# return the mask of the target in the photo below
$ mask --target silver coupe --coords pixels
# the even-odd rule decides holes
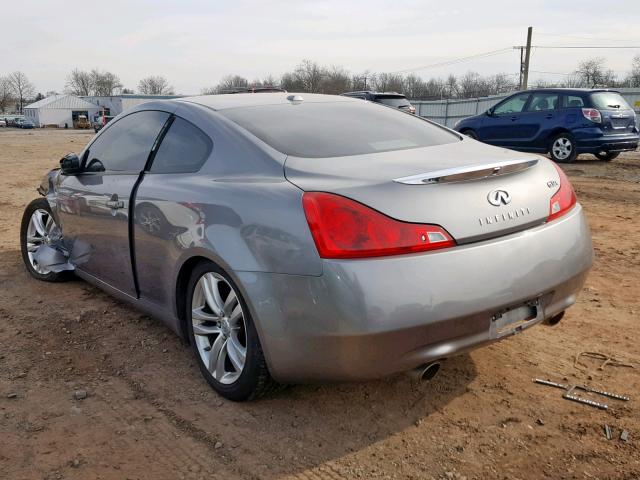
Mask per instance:
[[[76,275],[160,319],[190,344],[204,377],[218,393],[234,401],[255,398],[279,383],[363,379],[410,371],[423,378],[433,377],[442,359],[497,341],[541,322],[555,324],[576,300],[592,262],[592,245],[584,213],[564,172],[544,157],[488,146],[415,116],[390,108],[345,96],[279,93],[202,96],[144,103],[109,122],[79,154],[68,154],[37,188],[41,196],[26,207],[21,228],[22,255],[28,271],[37,279],[56,282]]]

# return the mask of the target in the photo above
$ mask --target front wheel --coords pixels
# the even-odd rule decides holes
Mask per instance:
[[[477,140],[478,140],[478,136],[476,132],[472,130],[468,129],[469,130],[463,130],[461,133],[466,136],[472,139]]]
[[[595,155],[599,160],[604,161],[609,161],[613,160],[619,156],[621,152],[597,152],[599,153],[595,153]]]
[[[569,163],[574,162],[577,157],[576,144],[573,135],[567,132],[563,132],[553,137],[550,143],[549,153],[552,160],[558,163]]]
[[[233,401],[249,400],[262,396],[276,385],[269,373],[255,326],[246,304],[234,282],[224,271],[211,262],[203,262],[196,266],[191,276],[187,290],[186,310],[188,331],[192,347],[200,369],[207,382],[222,396]]]
[[[52,215],[48,201],[43,198],[38,198],[29,203],[24,212],[21,224],[20,237],[22,258],[27,269],[34,278],[45,281],[54,282],[66,281],[72,274],[68,271],[54,271],[50,266],[40,263],[39,259],[44,258],[37,254],[41,249],[52,244],[59,243],[63,236]]]

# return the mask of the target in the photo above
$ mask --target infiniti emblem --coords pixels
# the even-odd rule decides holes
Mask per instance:
[[[493,190],[489,192],[487,198],[490,204],[495,206],[506,205],[510,203],[511,199],[510,194],[506,191],[497,189],[498,190]]]

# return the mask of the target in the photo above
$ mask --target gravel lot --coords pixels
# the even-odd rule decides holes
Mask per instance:
[[[38,194],[34,191],[44,173],[69,151],[79,151],[92,135],[88,132],[0,129],[0,476],[7,479],[229,479],[240,478],[287,479],[353,478],[476,479],[634,479],[640,477],[640,276],[640,153],[626,154],[608,164],[585,156],[566,168],[590,220],[597,260],[580,299],[557,327],[537,327],[501,343],[446,362],[439,376],[430,383],[415,383],[405,376],[354,384],[293,386],[257,403],[235,404],[221,399],[204,383],[188,349],[163,325],[81,281],[50,285],[32,280],[22,266],[19,250],[19,224],[24,206]],[[631,402],[609,401],[611,409],[603,411],[561,399],[561,391],[531,383],[535,376],[562,382],[583,383],[631,396]],[[574,356],[581,351],[599,352],[635,367],[608,365],[599,371],[600,361],[585,358],[586,369],[574,366]],[[603,424],[611,426],[613,439],[605,438]],[[622,429],[630,432],[626,442],[619,439]]]

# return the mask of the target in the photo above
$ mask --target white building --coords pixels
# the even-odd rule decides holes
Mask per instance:
[[[104,111],[105,115],[115,116],[133,107],[146,102],[156,100],[179,98],[181,96],[175,95],[153,95],[131,94],[119,94],[121,95],[105,96],[82,96],[81,98],[89,102],[98,106],[100,112]]]
[[[75,123],[82,114],[90,121],[99,110],[98,106],[74,95],[52,95],[29,105],[24,108],[24,112],[25,118],[32,121],[37,127],[52,126],[73,128]]]

